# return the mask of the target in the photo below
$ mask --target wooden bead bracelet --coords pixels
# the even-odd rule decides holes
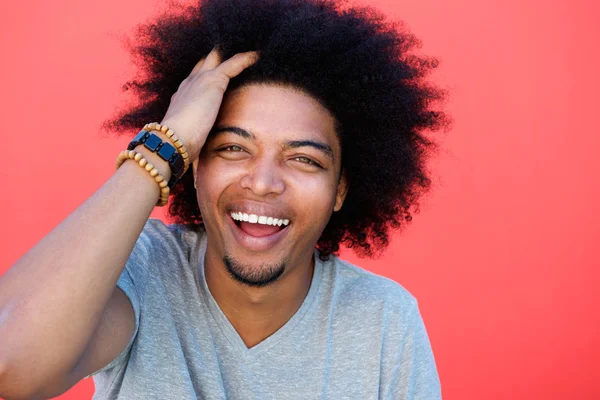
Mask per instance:
[[[183,143],[172,130],[165,125],[162,125],[156,122],[146,124],[143,128],[143,130],[152,131],[159,131],[167,136],[182,157],[184,161],[184,175],[190,164],[189,155]]]
[[[155,167],[145,159],[141,153],[138,153],[134,150],[123,150],[118,156],[116,162],[116,170],[127,160],[130,159],[137,161],[138,165],[148,171],[158,184],[160,189],[160,198],[156,205],[161,207],[167,204],[170,190],[168,183]]]

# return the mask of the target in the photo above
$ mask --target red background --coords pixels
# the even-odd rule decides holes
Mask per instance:
[[[433,347],[445,399],[600,399],[598,282],[599,186],[597,155],[600,147],[598,117],[600,5],[592,1],[537,1],[422,0],[398,2],[390,0],[370,2],[393,18],[405,20],[413,32],[423,40],[422,53],[439,57],[441,65],[432,77],[452,93],[447,108],[455,120],[452,132],[440,136],[444,150],[432,165],[435,186],[408,229],[395,235],[391,247],[380,260],[358,259],[346,252],[344,257],[370,270],[395,279],[418,298]],[[129,140],[101,137],[99,124],[124,102],[120,87],[135,71],[118,38],[162,9],[162,1],[108,0],[100,2],[38,1],[0,2],[0,23],[2,152],[0,224],[0,275],[89,196],[113,173],[115,157]],[[92,379],[86,379],[59,398],[70,399],[90,398],[94,390]],[[158,208],[153,217],[164,217]]]

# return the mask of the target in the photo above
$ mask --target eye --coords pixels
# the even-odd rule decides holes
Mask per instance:
[[[225,145],[221,147],[214,150],[216,154],[220,157],[225,159],[234,161],[246,159],[250,154],[242,147],[238,145],[233,145]]]
[[[297,160],[303,163],[311,165],[322,169],[323,167],[319,164],[309,158],[302,156],[298,156],[300,157],[295,157],[294,160]]]
[[[235,152],[239,152],[244,150],[239,146],[235,145],[231,145],[219,149],[219,151]]]

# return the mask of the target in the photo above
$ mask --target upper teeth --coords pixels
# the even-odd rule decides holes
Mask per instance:
[[[235,220],[239,221],[243,221],[251,223],[256,223],[268,225],[279,226],[283,225],[286,226],[290,223],[288,219],[279,219],[271,217],[265,216],[259,216],[255,214],[248,214],[240,212],[232,212],[231,217]]]

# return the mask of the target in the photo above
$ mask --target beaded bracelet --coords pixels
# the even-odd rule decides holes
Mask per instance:
[[[142,130],[152,131],[153,130],[159,131],[166,135],[172,142],[179,153],[182,157],[184,161],[184,175],[190,164],[189,156],[185,147],[183,143],[168,126],[153,122],[145,125]]]
[[[145,159],[141,153],[138,153],[134,150],[123,150],[118,156],[116,162],[116,170],[127,160],[130,159],[137,161],[140,166],[150,173],[151,175],[159,185],[161,193],[159,201],[157,202],[157,206],[161,207],[167,204],[170,191],[168,183],[153,165]]]
[[[141,130],[129,144],[126,150],[135,150],[138,145],[142,145],[149,150],[156,153],[162,159],[168,163],[171,170],[171,177],[168,183],[168,186],[171,190],[175,184],[182,176],[184,172],[184,160],[175,147],[166,141],[162,141],[160,137],[155,134],[145,130]]]

